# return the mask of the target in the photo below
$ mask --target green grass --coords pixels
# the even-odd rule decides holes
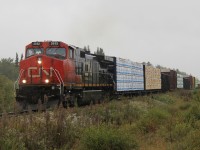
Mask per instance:
[[[149,96],[140,96],[131,98],[123,97],[119,100],[115,100],[108,103],[87,106],[79,108],[63,109],[56,110],[49,112],[42,112],[14,117],[4,116],[0,119],[0,149],[53,149],[73,149],[77,150],[88,149],[146,149],[175,149],[199,149],[200,121],[200,93],[199,89],[194,91],[177,91],[164,94],[157,94]]]
[[[81,141],[81,149],[85,149],[86,150],[90,149],[95,150],[109,150],[113,149],[118,150],[126,149],[127,150],[131,150],[138,149],[138,145],[134,138],[130,134],[126,133],[123,132],[114,127],[110,126],[101,125],[99,126],[93,126],[89,128],[88,128],[84,131],[80,141]]]

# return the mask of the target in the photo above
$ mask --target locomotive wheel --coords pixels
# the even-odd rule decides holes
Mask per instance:
[[[77,98],[77,103],[78,107],[82,106],[82,99],[81,98]]]
[[[62,104],[64,108],[67,108],[67,101],[62,101]]]
[[[74,101],[75,99],[73,95],[71,95],[69,99],[69,107],[74,107],[75,105]]]
[[[94,106],[97,102],[97,101],[94,97],[91,101],[91,102]]]
[[[62,95],[64,96],[60,96],[60,102],[62,102],[62,104],[63,108],[67,108],[68,106],[68,102],[69,96],[67,95]]]
[[[78,107],[82,106],[83,100],[82,102],[82,98],[83,97],[79,96],[77,98],[77,103]]]

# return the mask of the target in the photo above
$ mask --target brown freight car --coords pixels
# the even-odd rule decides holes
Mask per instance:
[[[168,91],[177,89],[177,72],[173,70],[166,71],[166,70],[163,71],[161,70],[162,87],[163,92],[164,91]]]
[[[191,90],[195,88],[195,77],[191,76],[183,78],[183,83],[184,89]]]

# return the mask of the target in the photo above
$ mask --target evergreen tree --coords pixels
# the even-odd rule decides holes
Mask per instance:
[[[87,51],[87,47],[85,45],[83,49],[85,51]]]
[[[104,49],[100,48],[100,55],[104,55],[103,56],[105,55],[103,50]]]
[[[90,48],[88,44],[87,48],[87,52],[88,50],[90,53]]]
[[[147,66],[154,66],[149,62],[147,62]]]
[[[19,62],[19,60],[18,53],[16,53],[15,66],[18,66]]]
[[[23,59],[23,54],[21,54],[21,58],[20,61],[24,60]]]
[[[94,53],[94,54],[99,55],[105,56],[104,52],[102,48],[97,47],[97,51],[95,52]]]
[[[160,69],[164,68],[160,65],[157,65],[156,68]]]
[[[84,46],[83,50],[88,53],[90,53],[90,49],[89,44],[88,46]]]

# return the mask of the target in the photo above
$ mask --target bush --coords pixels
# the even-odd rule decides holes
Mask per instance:
[[[183,140],[179,142],[176,143],[174,147],[175,150],[199,150],[200,148],[200,141],[199,139],[200,135],[200,131],[198,130],[194,130],[190,132],[189,132],[185,138],[183,138]]]
[[[145,112],[142,112],[142,110],[136,106],[132,105],[130,103],[126,105],[124,109],[124,121],[126,121],[130,124],[132,124],[132,122],[133,122],[140,119],[141,115]]]
[[[179,107],[181,110],[186,110],[190,108],[191,106],[191,104],[187,103],[182,105]]]
[[[189,132],[193,129],[189,124],[183,123],[179,123],[177,124],[173,125],[175,126],[171,126],[170,130],[167,131],[166,136],[166,140],[169,141],[173,142],[174,141],[182,141]]]
[[[170,98],[170,95],[157,95],[159,96],[155,96],[155,98],[153,99],[155,99],[166,104],[173,104],[174,102],[174,101],[171,96]]]
[[[137,126],[143,133],[147,133],[154,132],[159,128],[159,126],[165,122],[169,116],[169,113],[164,109],[160,110],[162,109],[155,108],[153,109],[152,109],[144,115],[142,119],[138,122]]]
[[[48,149],[73,149],[71,148],[75,145],[77,138],[77,132],[79,131],[71,122],[67,120],[65,115],[66,111],[61,111],[59,110],[58,112],[54,112],[55,117],[51,116],[48,112],[41,114],[43,113],[37,113],[33,115],[26,116],[21,116],[13,118],[5,118],[8,120],[2,121],[0,119],[0,149],[22,149],[35,150],[35,149],[39,150]]]
[[[181,90],[179,93],[179,95],[183,100],[188,101],[192,100],[192,96],[193,98],[192,93],[190,90]]]
[[[192,97],[195,101],[200,102],[200,90],[198,89],[197,89],[193,91],[192,96]]]
[[[11,111],[13,108],[14,100],[15,98],[14,96],[13,83],[14,85],[13,81],[9,80],[6,76],[0,75],[0,112],[7,111]]]
[[[200,120],[200,107],[197,103],[197,105],[192,106],[186,114],[185,117],[185,121],[188,122],[193,122],[199,120]]]
[[[63,110],[59,110],[58,112],[54,112],[55,118],[54,120],[51,120],[48,111],[45,115],[45,124],[42,124],[43,130],[41,128],[40,132],[44,131],[44,138],[46,141],[46,146],[49,150],[51,148],[53,149],[57,148],[60,149],[64,148],[65,149],[71,149],[75,143],[76,139],[76,135],[78,131],[78,130],[75,126],[74,127],[70,121],[66,119],[66,112]],[[40,124],[37,128],[39,129],[40,128]]]
[[[85,130],[81,139],[81,149],[85,149],[100,150],[109,150],[113,149],[118,150],[127,149],[125,150],[134,149],[138,149],[138,145],[134,139],[127,134],[119,131],[120,130],[112,129],[111,127],[101,126],[99,128],[97,127],[92,127]]]
[[[0,149],[3,150],[9,150],[13,149],[12,150],[16,149],[19,150],[17,149],[22,150],[26,150],[25,146],[25,142],[24,144],[22,137],[19,132],[14,129],[6,129],[4,130],[8,131],[3,134],[1,134],[0,139]]]

